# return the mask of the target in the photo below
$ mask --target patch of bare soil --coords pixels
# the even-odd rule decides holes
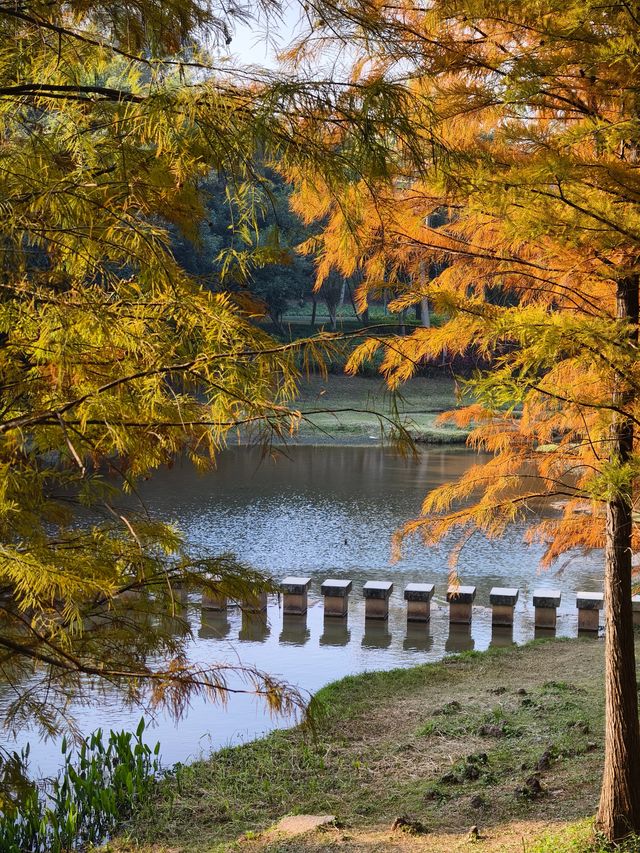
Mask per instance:
[[[562,829],[563,823],[534,820],[503,823],[489,830],[478,826],[478,836],[470,832],[471,827],[461,827],[459,832],[436,832],[424,835],[414,835],[396,831],[390,831],[389,827],[375,827],[353,831],[334,829],[314,833],[308,836],[275,843],[262,839],[244,843],[241,848],[250,853],[317,853],[334,850],[343,853],[382,853],[387,850],[393,853],[456,853],[461,850],[467,853],[476,850],[486,853],[524,853],[532,840],[548,832]]]

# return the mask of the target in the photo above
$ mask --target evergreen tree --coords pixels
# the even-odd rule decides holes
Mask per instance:
[[[282,317],[292,302],[300,302],[311,294],[314,280],[314,271],[311,259],[298,253],[295,247],[310,236],[310,231],[290,209],[289,200],[291,189],[277,172],[255,165],[263,194],[256,208],[254,228],[239,232],[233,223],[242,213],[229,197],[230,187],[222,174],[202,181],[200,186],[205,208],[205,215],[197,230],[197,241],[190,240],[176,230],[172,237],[172,252],[181,267],[200,279],[204,285],[212,289],[233,288],[255,296],[277,329],[281,330]],[[226,258],[233,250],[248,254],[253,260],[248,269],[244,266],[235,283],[228,278],[221,283],[221,273]]]

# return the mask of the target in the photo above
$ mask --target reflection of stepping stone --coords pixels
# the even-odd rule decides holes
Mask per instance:
[[[298,835],[315,830],[321,827],[333,824],[335,820],[335,816],[331,815],[297,815],[293,816],[285,816],[276,824],[272,827],[270,831],[284,834],[292,836]]]

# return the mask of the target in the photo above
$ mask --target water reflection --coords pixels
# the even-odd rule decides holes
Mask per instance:
[[[407,460],[379,447],[302,447],[289,450],[289,457],[262,460],[259,450],[236,448],[222,454],[216,470],[202,477],[185,465],[162,473],[139,486],[147,507],[162,519],[177,524],[192,547],[220,553],[232,551],[243,561],[278,578],[297,574],[312,577],[306,623],[284,622],[276,598],[271,596],[267,613],[249,613],[232,606],[225,613],[202,613],[194,595],[181,604],[178,615],[190,620],[195,638],[188,655],[196,662],[244,662],[314,693],[329,681],[362,671],[412,665],[469,649],[486,649],[493,638],[488,600],[491,586],[518,586],[520,594],[511,642],[522,643],[534,637],[531,592],[542,583],[563,590],[557,628],[557,636],[576,636],[577,625],[574,590],[598,591],[602,585],[602,554],[563,559],[562,569],[541,579],[538,568],[542,547],[522,545],[522,528],[511,527],[503,540],[491,542],[477,535],[461,553],[459,568],[463,583],[478,586],[472,626],[449,626],[446,598],[450,541],[428,550],[417,542],[409,542],[400,562],[389,564],[391,535],[402,522],[418,513],[424,496],[432,487],[457,477],[478,460],[474,453],[437,449],[429,450]],[[149,742],[161,741],[164,764],[188,760],[209,748],[249,739],[290,720],[274,718],[255,697],[233,696],[225,709],[195,700],[179,724],[160,713],[148,731]],[[122,707],[117,692],[107,686],[105,700],[93,708],[71,700],[81,729],[87,733],[98,727],[135,729],[141,710]],[[324,618],[319,586],[326,578],[353,579],[348,620]],[[362,584],[369,579],[393,581],[388,621],[365,623]],[[410,582],[435,583],[431,622],[407,624],[403,589]],[[1,745],[13,749],[32,739],[32,766],[51,774],[60,762],[59,746],[53,742],[41,743],[26,731],[16,743],[6,735]],[[0,709],[6,709],[14,697],[8,685],[0,685]],[[166,616],[180,633],[185,631],[184,619]]]
[[[547,639],[552,638],[556,636],[556,629],[551,627],[534,627],[534,639]]]
[[[202,608],[201,615],[201,622],[198,634],[199,639],[222,639],[228,636],[231,630],[231,624],[228,618],[226,611],[213,611]]]
[[[369,618],[364,620],[364,634],[361,642],[362,648],[377,649],[387,649],[391,645],[392,639],[392,634],[390,633],[388,621],[383,619],[373,619]]]
[[[323,621],[323,633],[319,639],[319,644],[326,646],[345,646],[350,642],[351,636],[351,631],[349,630],[347,617],[325,617]]]
[[[298,646],[304,646],[310,638],[310,631],[307,625],[307,613],[301,614],[294,614],[284,613],[282,619],[282,630],[279,637],[281,643],[286,643]]]
[[[238,635],[238,639],[243,642],[254,642],[263,643],[270,637],[270,628],[267,611],[253,611],[241,610],[241,627]]]
[[[600,626],[597,630],[591,630],[582,628],[578,630],[577,634],[581,638],[591,638],[598,639],[601,635],[604,629]]]
[[[430,623],[411,622],[407,622],[406,635],[403,644],[404,651],[429,651],[433,646],[433,638],[430,632]]]
[[[454,623],[450,623],[448,636],[445,645],[446,652],[456,653],[473,650],[475,647],[475,639],[473,638],[470,624]]]
[[[512,626],[493,625],[490,647],[505,647],[514,645],[514,631]]]

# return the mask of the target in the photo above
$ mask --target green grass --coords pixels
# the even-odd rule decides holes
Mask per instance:
[[[466,654],[420,667],[346,678],[323,689],[317,696],[322,709],[313,735],[299,730],[275,732],[263,740],[215,753],[210,759],[183,768],[163,784],[160,794],[131,831],[139,840],[165,843],[172,850],[204,851],[235,849],[235,840],[245,833],[258,833],[287,813],[335,813],[345,831],[357,835],[370,825],[389,827],[396,816],[407,813],[423,822],[432,833],[452,834],[477,823],[497,833],[504,822],[531,821],[567,824],[565,847],[553,847],[554,840],[539,840],[523,849],[535,853],[583,852],[587,818],[595,812],[602,761],[603,706],[602,689],[602,645],[596,640],[542,641],[518,648]],[[316,850],[313,839],[295,846],[268,846],[268,850]],[[347,849],[378,850],[386,847],[347,845]],[[551,681],[550,672],[561,676]]]
[[[612,847],[598,838],[594,831],[592,820],[584,820],[571,825],[557,832],[546,833],[530,845],[525,846],[523,853],[612,853]],[[631,839],[615,848],[616,853],[640,853],[640,838],[631,838]]]
[[[380,441],[382,428],[386,433],[392,428],[391,420],[401,423],[415,442],[446,444],[464,444],[469,431],[436,422],[438,415],[457,406],[455,380],[449,368],[429,365],[430,376],[419,376],[405,383],[395,398],[389,393],[379,372],[382,354],[378,353],[371,362],[363,366],[359,375],[354,377],[344,375],[344,367],[350,352],[363,340],[358,336],[339,342],[328,364],[329,375],[325,378],[315,374],[302,383],[298,404],[303,413],[314,411],[303,422],[293,441],[304,443],[325,443],[332,442],[358,444]],[[328,330],[329,315],[324,304],[318,303],[316,328],[309,326],[310,307],[292,306],[285,316],[280,331],[267,323],[264,328],[281,338],[295,340],[312,335],[323,329]],[[337,331],[346,333],[359,332],[364,327],[354,315],[350,304],[345,304],[338,313]],[[392,332],[398,329],[398,316],[385,313],[381,305],[371,306],[368,325],[384,325]],[[406,333],[418,326],[415,317],[406,317]]]
[[[303,382],[297,404],[303,413],[312,412],[302,424],[296,440],[306,442],[369,442],[380,439],[381,427],[388,431],[391,424],[385,418],[397,418],[416,441],[428,443],[464,444],[468,433],[449,424],[436,424],[439,413],[457,407],[454,379],[448,376],[430,378],[418,377],[406,383],[395,399],[390,395],[382,379],[342,376],[331,374],[325,379],[316,375]]]

